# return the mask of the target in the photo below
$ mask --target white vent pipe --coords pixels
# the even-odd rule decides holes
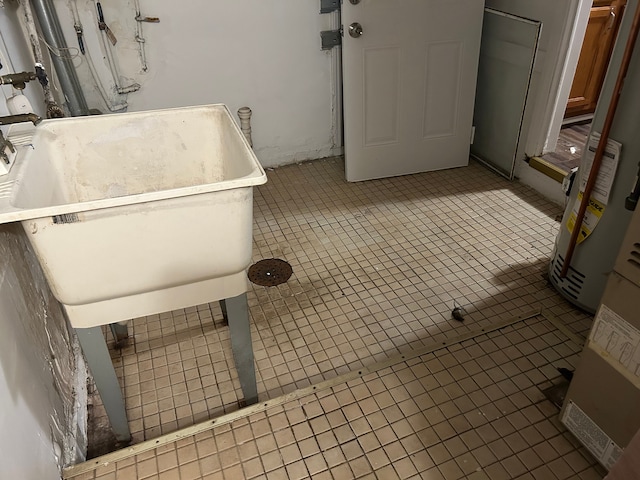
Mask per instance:
[[[241,107],[237,113],[240,120],[240,126],[241,130],[249,144],[253,148],[251,133],[251,126],[250,121],[252,114],[252,110],[248,107]]]

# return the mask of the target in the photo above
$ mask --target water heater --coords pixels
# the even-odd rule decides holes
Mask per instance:
[[[594,145],[604,122],[617,77],[638,0],[628,2],[625,16],[623,20],[594,117],[588,143],[592,149],[591,154],[586,147],[572,188],[555,243],[549,271],[549,279],[559,293],[576,306],[593,313],[600,303],[609,273],[613,270],[615,260],[632,215],[627,200],[637,183],[640,157],[640,82],[640,46],[636,45],[629,68],[609,137],[612,147],[607,149],[595,192],[601,195],[606,194],[606,203],[594,206],[602,209],[600,217],[589,235],[576,246],[567,274],[563,279],[560,274],[564,264],[571,235],[569,228],[575,216],[576,204],[581,188],[581,178],[589,175],[588,155],[593,156]],[[605,175],[609,175],[608,192],[599,191],[598,185],[602,182],[602,191],[608,185]],[[617,156],[617,167],[611,171],[613,156]],[[619,153],[614,152],[619,147]]]

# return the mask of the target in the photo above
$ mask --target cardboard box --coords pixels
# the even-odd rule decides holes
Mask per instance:
[[[595,317],[592,329],[566,396],[561,415],[561,421],[608,470],[640,428],[640,287],[613,271],[609,278],[601,304]]]

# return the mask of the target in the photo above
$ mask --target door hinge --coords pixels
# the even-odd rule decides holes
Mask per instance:
[[[321,5],[320,12],[321,14],[330,13],[336,10],[340,10],[340,0],[321,0]]]
[[[322,50],[329,50],[336,46],[340,46],[342,42],[342,28],[335,30],[320,31],[321,39]]]
[[[473,145],[475,137],[476,127],[474,126],[473,125],[471,131],[470,144]]]

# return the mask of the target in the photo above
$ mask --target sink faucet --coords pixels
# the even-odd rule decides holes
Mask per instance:
[[[26,114],[19,114],[0,117],[0,125],[6,125],[31,121],[35,126],[42,121],[42,118],[34,113],[30,113]],[[4,135],[0,129],[0,159],[6,164],[10,164],[9,156],[6,150],[9,149],[11,153],[15,153],[15,148],[10,140],[4,137]]]
[[[34,113],[29,113],[27,114],[20,114],[4,116],[0,117],[0,125],[8,125],[18,123],[26,122],[31,121],[34,125],[34,126],[39,124],[43,119]]]
[[[15,88],[21,91],[26,87],[26,83],[39,78],[38,73],[30,72],[13,73],[4,75],[0,75],[0,85],[11,85]],[[30,121],[36,126],[42,119],[37,115],[33,113],[28,114],[19,114],[0,117],[0,125],[6,125]]]
[[[11,85],[15,88],[21,91],[26,87],[26,83],[39,77],[35,72],[22,72],[3,75],[0,76],[0,85]],[[0,117],[0,125],[6,125],[25,122],[29,121],[36,125],[43,119],[34,113],[27,114],[19,114]],[[0,159],[7,164],[11,163],[7,151],[5,150],[9,149],[11,153],[15,153],[15,148],[10,140],[4,137],[4,134],[0,130]]]

